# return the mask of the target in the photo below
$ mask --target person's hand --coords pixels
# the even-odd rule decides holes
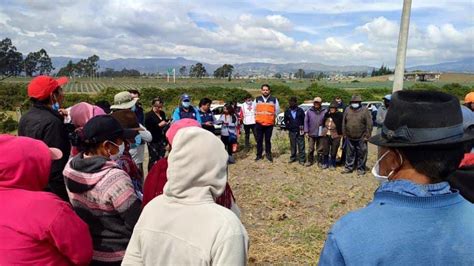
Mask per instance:
[[[61,108],[57,111],[63,116],[66,117],[68,116],[68,112],[67,109]]]
[[[208,126],[212,126],[213,124],[213,123],[209,121],[204,123],[204,124]]]
[[[163,127],[168,124],[167,123],[166,121],[161,121],[158,125],[160,126],[158,127]]]

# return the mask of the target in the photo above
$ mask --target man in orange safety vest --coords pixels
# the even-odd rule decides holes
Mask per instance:
[[[273,158],[271,152],[271,139],[276,115],[279,113],[279,103],[277,98],[270,95],[271,89],[268,84],[263,84],[261,87],[262,96],[260,96],[255,99],[256,109],[256,123],[255,130],[256,128],[257,147],[257,155],[255,161],[261,160],[263,157],[263,142],[265,138],[265,154],[267,159],[271,162],[273,162]]]

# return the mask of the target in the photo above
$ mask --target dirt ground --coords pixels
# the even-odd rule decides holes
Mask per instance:
[[[364,206],[372,199],[373,193],[377,186],[377,182],[369,172],[364,176],[358,176],[354,174],[344,175],[340,174],[342,168],[338,166],[337,170],[321,170],[315,164],[311,167],[304,167],[297,163],[288,164],[289,159],[286,132],[277,132],[273,138],[274,164],[264,160],[255,163],[255,151],[241,152],[236,155],[237,163],[230,166],[230,183],[242,213],[242,220],[249,234],[250,244],[249,260],[251,264],[269,263],[300,264],[313,264],[317,262],[328,231],[333,223],[339,218],[348,212]],[[375,160],[376,148],[372,146],[369,149],[369,157],[368,168],[372,167]]]

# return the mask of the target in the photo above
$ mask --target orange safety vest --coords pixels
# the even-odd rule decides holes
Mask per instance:
[[[275,108],[276,110],[275,103],[271,102],[263,103],[265,102],[261,102],[256,104],[256,122],[261,125],[266,126],[270,126],[274,125],[275,117]]]

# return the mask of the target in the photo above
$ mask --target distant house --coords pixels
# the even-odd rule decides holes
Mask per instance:
[[[437,72],[413,72],[409,73],[405,73],[404,78],[409,81],[437,81],[440,79],[441,73]]]

